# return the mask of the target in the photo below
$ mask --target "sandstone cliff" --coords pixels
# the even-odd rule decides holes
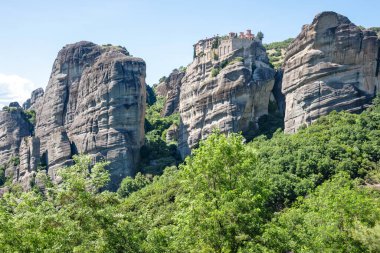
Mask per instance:
[[[181,119],[178,147],[182,157],[188,155],[191,149],[197,146],[200,140],[206,138],[215,127],[224,132],[237,132],[242,131],[244,135],[256,129],[259,117],[268,113],[268,106],[274,83],[274,70],[269,67],[269,61],[261,41],[255,39],[236,49],[228,51],[229,47],[219,47],[213,55],[200,53],[188,67],[186,73],[181,82],[179,111]]]
[[[43,98],[43,103],[37,114],[36,136],[40,139],[40,153],[49,167],[49,172],[54,178],[54,168],[59,167],[69,162],[72,155],[78,153],[92,154],[96,159],[104,158],[111,162],[110,167],[112,183],[116,184],[127,175],[134,175],[141,145],[143,144],[144,132],[143,128],[146,96],[145,89],[145,64],[143,60],[129,56],[128,52],[124,48],[111,46],[99,46],[89,42],[80,42],[65,47],[60,51],[54,63],[51,76]]]
[[[3,166],[11,164],[12,165],[8,167],[13,167],[13,162],[10,162],[13,158],[17,159],[21,142],[24,137],[31,135],[31,130],[32,126],[28,120],[26,119],[25,115],[20,107],[8,107],[0,111],[0,166]],[[15,174],[9,170],[7,174]],[[16,167],[19,161],[14,161]]]
[[[23,105],[27,109],[32,109],[36,111],[36,123],[34,137],[21,120],[19,114],[0,112],[0,126],[5,144],[0,143],[1,149],[5,151],[0,156],[1,162],[5,162],[13,155],[19,157],[20,163],[16,168],[18,176],[14,179],[22,183],[24,190],[28,188],[27,182],[31,180],[38,166],[45,167],[52,179],[56,181],[56,169],[72,163],[72,156],[79,153],[91,154],[94,160],[105,159],[110,162],[109,169],[111,173],[112,189],[125,177],[134,175],[139,157],[139,151],[144,139],[144,120],[146,100],[145,77],[145,61],[131,56],[125,48],[108,45],[100,46],[90,42],[83,41],[78,43],[65,46],[58,54],[53,66],[51,76],[45,92],[41,89],[34,91],[30,100]]]
[[[43,98],[44,92],[45,91],[41,88],[39,88],[31,92],[31,98],[26,101],[23,105],[23,109],[28,110],[32,110],[37,111],[40,106],[41,106]]]
[[[165,98],[166,100],[164,108],[162,112],[162,116],[168,116],[179,111],[180,90],[182,85],[182,80],[185,75],[185,71],[181,71],[176,69],[172,71],[172,72],[163,82],[159,83],[157,87],[156,88],[157,95]]]
[[[323,12],[315,17],[311,25],[305,25],[299,35],[288,48],[285,60],[282,90],[286,98],[285,131],[290,133],[295,131],[303,124],[309,124],[321,116],[333,110],[347,110],[353,112],[362,111],[379,90],[380,80],[379,72],[380,52],[380,43],[374,31],[363,31],[352,23],[348,18],[333,12]]]

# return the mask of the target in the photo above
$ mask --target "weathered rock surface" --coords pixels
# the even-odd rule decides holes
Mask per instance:
[[[23,109],[28,110],[34,110],[36,111],[40,107],[43,100],[44,90],[41,88],[39,88],[31,92],[31,98],[26,101],[23,105]]]
[[[134,175],[136,164],[139,158],[139,151],[144,139],[144,120],[146,95],[145,88],[145,62],[138,58],[131,57],[125,48],[112,46],[99,46],[90,42],[79,42],[64,47],[59,53],[54,63],[51,76],[40,106],[37,111],[37,121],[35,133],[40,142],[40,155],[48,167],[49,174],[54,178],[55,169],[70,162],[72,155],[79,153],[93,154],[94,159],[106,159],[111,162],[110,166],[111,178],[114,187],[123,177]]]
[[[321,116],[333,110],[347,110],[353,112],[361,111],[366,107],[373,96],[379,91],[380,79],[379,73],[380,55],[380,43],[375,32],[371,31],[363,31],[352,23],[348,18],[333,12],[322,12],[315,17],[311,25],[305,25],[299,35],[289,47],[285,60],[282,90],[286,98],[285,132],[291,133],[296,131],[303,124],[309,124]]]
[[[19,150],[19,155],[20,163],[17,167],[17,172],[14,178],[14,182],[21,182],[22,188],[26,191],[31,189],[35,176],[37,172],[37,169],[40,164],[40,156],[39,151],[40,153],[39,139],[35,137],[30,136],[28,137],[24,137],[21,142]]]
[[[166,98],[166,100],[164,108],[162,112],[162,116],[168,116],[174,113],[178,112],[179,108],[180,93],[180,89],[182,84],[182,80],[185,75],[185,72],[175,69],[169,76],[166,80],[160,83],[156,88],[157,95],[161,96]]]
[[[281,114],[283,117],[285,114],[285,108],[286,106],[285,101],[285,97],[283,93],[282,92],[282,84],[283,74],[283,70],[284,69],[280,68],[276,70],[275,76],[275,80],[273,90],[273,96],[278,108],[278,110]]]
[[[23,138],[29,136],[31,133],[32,126],[27,120],[20,107],[12,107],[7,111],[0,111],[0,166],[6,166],[6,168],[8,164],[10,169],[6,171],[7,176],[15,175],[14,169],[10,162],[12,158],[18,161],[19,149],[21,142]],[[17,161],[15,165],[16,167],[18,162]]]
[[[150,106],[151,105],[153,105],[157,100],[155,92],[153,88],[147,84],[145,85],[146,89],[146,104]]]
[[[187,68],[185,76],[183,77],[180,92],[180,104],[179,108],[181,120],[179,132],[179,150],[182,157],[188,155],[191,149],[197,146],[200,140],[208,136],[214,128],[219,128],[223,133],[243,131],[243,134],[253,130],[257,127],[257,122],[260,116],[268,113],[268,105],[274,83],[274,70],[269,67],[269,62],[265,50],[260,41],[254,40],[246,47],[242,47],[222,56],[216,57],[196,57],[193,62]],[[214,78],[210,72],[215,72],[215,69],[221,69],[219,73]],[[229,64],[223,68],[228,61]]]
[[[179,132],[179,128],[176,124],[172,124],[168,129],[166,135],[166,141],[167,143],[174,142],[178,142]]]

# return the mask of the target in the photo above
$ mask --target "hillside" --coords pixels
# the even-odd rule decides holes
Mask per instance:
[[[246,144],[239,134],[224,135],[217,133],[210,135],[179,168],[167,168],[162,176],[154,178],[153,182],[140,175],[133,179],[125,179],[118,193],[99,191],[109,180],[109,173],[104,169],[105,163],[97,163],[89,175],[88,168],[91,161],[89,157],[75,157],[76,164],[59,172],[64,179],[61,185],[52,184],[44,173],[37,174],[38,182],[30,192],[22,192],[15,187],[0,199],[0,248],[8,252],[41,252],[45,250],[65,252],[267,252],[303,252],[313,248],[321,251],[378,252],[380,248],[377,240],[380,223],[379,191],[373,190],[372,185],[380,183],[379,163],[380,159],[380,103],[376,99],[376,105],[359,115],[334,112],[320,119],[314,124],[293,135],[277,132],[271,140],[261,136]]]
[[[277,69],[281,67],[284,61],[286,51],[288,47],[294,39],[293,38],[289,38],[283,41],[268,43],[269,44],[264,44],[265,49],[266,48],[270,63],[271,63],[273,67]]]
[[[192,63],[173,71],[151,87],[146,82],[146,66],[145,60],[132,56],[124,46],[100,45],[86,41],[66,45],[59,51],[54,61],[47,88],[34,90],[22,107],[14,101],[0,111],[0,252],[179,252],[216,252],[220,253],[269,252],[380,252],[380,46],[379,27],[366,29],[351,22],[347,17],[331,11],[318,13],[301,31],[296,38],[262,45],[263,33],[249,30],[205,37],[192,44]]]

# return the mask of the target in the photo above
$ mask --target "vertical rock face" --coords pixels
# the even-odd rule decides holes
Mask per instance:
[[[54,64],[48,85],[45,92],[41,89],[33,90],[31,98],[24,105],[24,109],[36,110],[36,125],[33,133],[33,126],[29,123],[28,118],[33,116],[25,113],[18,104],[13,103],[5,111],[0,111],[0,165],[7,165],[7,177],[13,177],[13,181],[21,184],[24,190],[30,189],[38,167],[45,168],[53,180],[58,180],[55,169],[72,164],[72,156],[79,153],[91,154],[95,161],[105,159],[110,162],[111,182],[110,188],[114,189],[125,176],[134,176],[139,157],[139,151],[144,139],[144,121],[146,100],[145,75],[146,68],[145,63],[142,59],[131,57],[125,48],[108,45],[100,46],[90,42],[80,42],[66,46],[59,52]]]
[[[70,164],[72,155],[79,153],[93,154],[94,159],[106,159],[111,162],[110,166],[111,178],[114,187],[125,175],[134,175],[136,164],[139,158],[139,150],[144,138],[144,120],[146,95],[145,90],[145,62],[138,58],[131,57],[124,48],[112,46],[99,46],[90,42],[81,42],[74,44],[68,45],[60,51],[54,63],[51,76],[40,106],[37,109],[37,120],[35,135],[39,140],[41,161],[47,164],[49,174],[54,178],[56,168]]]
[[[166,102],[162,113],[163,116],[168,116],[179,111],[180,89],[182,84],[182,80],[185,75],[185,73],[186,72],[175,69],[169,76],[166,80],[159,84],[156,89],[158,95],[166,98]]]
[[[273,90],[273,95],[275,100],[277,104],[278,110],[284,117],[285,114],[285,108],[286,106],[285,101],[285,97],[283,93],[282,92],[282,84],[283,74],[283,70],[284,69],[280,68],[276,70],[275,76],[275,80]]]
[[[23,138],[31,134],[31,125],[26,119],[21,109],[16,107],[12,107],[7,111],[0,111],[0,166],[7,164],[12,157],[17,157],[18,155],[20,144]]]
[[[191,149],[197,146],[200,140],[208,136],[214,128],[219,128],[223,133],[241,131],[246,133],[255,129],[259,117],[268,113],[268,105],[274,83],[274,70],[269,67],[269,62],[264,48],[259,40],[253,40],[231,51],[219,49],[219,52],[225,52],[227,53],[212,57],[208,54],[196,57],[193,62],[187,68],[186,74],[183,78],[180,90],[180,103],[179,107],[181,122],[179,133],[179,151],[183,157],[189,154]]]
[[[19,155],[20,163],[16,170],[17,172],[14,178],[14,182],[21,182],[22,188],[26,191],[30,189],[34,180],[37,170],[38,166],[40,165],[39,152],[40,151],[39,140],[38,138],[29,136],[30,137],[24,137],[21,142],[20,146]]]
[[[5,172],[5,176],[14,180],[17,180],[18,174],[18,167],[20,163],[20,157],[19,153],[20,149],[20,144],[22,143],[23,139],[32,134],[32,126],[27,120],[25,115],[17,103],[18,107],[10,107],[6,110],[0,111],[0,166],[4,166],[6,168]]]
[[[367,106],[371,98],[379,91],[380,79],[379,73],[380,53],[380,43],[375,32],[369,31],[363,31],[352,23],[345,17],[333,12],[323,12],[315,17],[311,25],[305,25],[300,34],[289,47],[285,60],[282,90],[286,98],[285,132],[294,132],[303,124],[309,124],[322,115],[334,110],[360,111]]]

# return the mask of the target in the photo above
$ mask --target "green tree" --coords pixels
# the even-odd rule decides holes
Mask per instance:
[[[74,165],[61,170],[62,183],[46,188],[44,193],[33,191],[16,195],[12,193],[5,193],[0,200],[0,250],[6,252],[140,252],[134,236],[135,229],[131,218],[126,214],[118,213],[119,198],[116,194],[107,191],[99,192],[109,181],[108,173],[105,169],[106,161],[91,166],[91,159],[87,156],[76,156]]]
[[[256,160],[254,155],[245,153],[244,140],[241,135],[233,134],[226,136],[215,132],[195,150],[193,157],[186,159],[186,164],[181,167],[182,182],[185,194],[177,198],[180,211],[176,213],[176,220],[178,224],[178,233],[175,240],[177,251],[182,252],[238,252],[245,243],[251,240],[259,232],[265,216],[265,200],[268,193],[266,183],[259,178],[254,178],[249,167],[254,166]]]
[[[137,191],[143,188],[150,183],[150,181],[147,177],[143,175],[140,172],[136,174],[135,178],[129,177],[127,177],[123,179],[119,188],[117,191],[118,195],[121,197],[127,197],[132,193]]]
[[[256,36],[258,39],[262,41],[264,37],[264,34],[260,31],[259,31]]]
[[[371,239],[362,237],[364,230],[374,237],[379,237],[378,231],[378,227],[374,227],[380,219],[380,209],[379,194],[371,191],[365,188],[358,188],[354,181],[350,180],[348,173],[341,173],[319,187],[315,192],[306,198],[301,198],[295,203],[293,207],[286,210],[273,219],[267,226],[263,239],[267,247],[277,252],[371,252],[374,248],[378,249],[379,243],[373,245]]]

